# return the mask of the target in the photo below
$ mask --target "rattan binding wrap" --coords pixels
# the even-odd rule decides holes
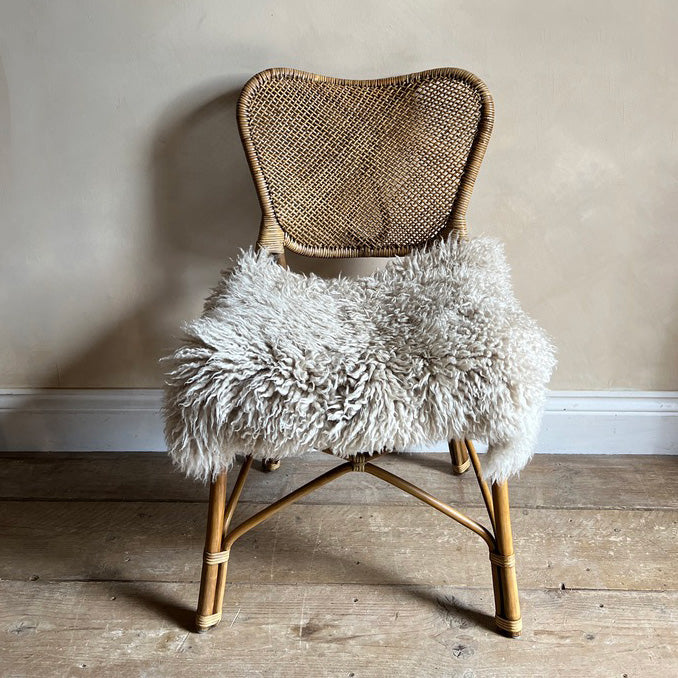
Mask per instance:
[[[221,621],[222,616],[222,612],[218,612],[210,615],[206,615],[198,614],[196,620],[197,626],[199,631],[203,631],[210,627],[215,625]]]
[[[239,128],[264,215],[257,245],[283,255],[284,248],[314,257],[389,256],[404,254],[454,230],[465,235],[467,205],[490,136],[494,115],[492,99],[483,81],[465,70],[448,68],[377,80],[350,80],[326,77],[286,68],[275,68],[258,73],[244,87],[238,105]]]
[[[228,562],[230,554],[230,550],[225,550],[227,551],[209,552],[205,551],[203,555],[203,562],[208,565],[214,565],[222,563]]]
[[[520,635],[522,631],[522,619],[512,620],[506,619],[497,615],[495,617],[495,622],[498,628],[506,632],[511,635],[516,636]]]

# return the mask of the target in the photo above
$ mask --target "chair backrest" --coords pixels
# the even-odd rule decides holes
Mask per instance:
[[[378,80],[350,80],[321,76],[286,68],[272,68],[256,75],[243,87],[238,106],[238,125],[264,214],[258,244],[282,255],[285,247],[300,254],[319,257],[388,256],[406,253],[454,230],[465,233],[465,215],[473,185],[489,139],[493,121],[493,101],[485,84],[473,74],[459,69],[445,68]]]

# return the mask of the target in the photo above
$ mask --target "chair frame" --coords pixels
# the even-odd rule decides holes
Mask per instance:
[[[373,463],[375,459],[389,451],[370,455],[358,454],[279,499],[233,528],[231,523],[253,460],[251,456],[245,457],[230,496],[226,497],[226,471],[217,475],[210,486],[206,535],[196,625],[198,632],[206,631],[221,620],[229,556],[233,545],[241,536],[309,493],[348,473],[364,472],[383,480],[429,505],[478,535],[488,547],[495,602],[495,623],[500,632],[511,637],[519,636],[522,629],[510,516],[508,486],[506,482],[489,485],[484,479],[479,458],[470,440],[453,440],[448,443],[453,473],[462,474],[473,467],[491,525],[490,529],[413,484]],[[316,247],[291,240],[276,219],[271,200],[250,132],[247,110],[248,101],[259,86],[274,78],[284,77],[343,85],[385,86],[409,82],[413,79],[429,76],[446,76],[467,81],[481,94],[481,117],[447,224],[436,237],[444,237],[452,232],[461,237],[466,237],[466,212],[475,180],[489,140],[494,118],[492,98],[485,84],[473,74],[459,69],[439,69],[379,80],[348,80],[323,76],[285,68],[274,68],[255,75],[244,87],[238,105],[238,122],[241,136],[262,209],[262,218],[257,245],[275,255],[281,265],[285,266],[285,248],[309,256],[324,258],[368,256],[392,256],[408,253],[413,248],[334,248]],[[264,470],[273,470],[279,466],[279,459],[264,460]]]

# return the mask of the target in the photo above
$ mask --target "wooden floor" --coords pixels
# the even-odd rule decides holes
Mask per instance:
[[[239,540],[232,553],[223,622],[206,635],[190,632],[196,602],[206,507],[206,489],[175,474],[164,455],[94,453],[73,455],[25,454],[0,456],[0,676],[52,676],[295,676],[393,677],[464,676],[619,676],[678,676],[678,532],[678,458],[618,456],[538,456],[511,486],[514,533],[524,626],[523,638],[511,641],[494,632],[490,568],[485,545],[477,536],[377,479],[356,472],[306,498]],[[446,454],[384,458],[378,462],[480,519],[484,511],[474,476],[453,477]],[[272,475],[253,470],[238,513],[243,517],[336,463],[323,456],[302,462],[287,461]]]

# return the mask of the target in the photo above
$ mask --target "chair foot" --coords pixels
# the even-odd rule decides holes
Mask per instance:
[[[262,470],[266,472],[271,472],[276,470],[280,467],[281,463],[280,459],[267,458],[263,460],[262,465]]]
[[[464,441],[453,440],[448,443],[452,464],[452,470],[455,475],[460,475],[466,472],[470,468],[471,463]]]
[[[501,617],[495,616],[495,623],[498,630],[507,637],[516,638],[520,637],[522,632],[522,618],[515,620],[508,620]]]
[[[221,613],[212,615],[206,616],[199,614],[196,615],[195,625],[196,627],[196,632],[200,634],[205,633],[218,624],[221,620]]]
[[[469,469],[470,465],[470,461],[468,461],[464,464],[460,465],[453,464],[452,471],[453,469],[453,474],[457,475],[461,475],[463,474]]]

